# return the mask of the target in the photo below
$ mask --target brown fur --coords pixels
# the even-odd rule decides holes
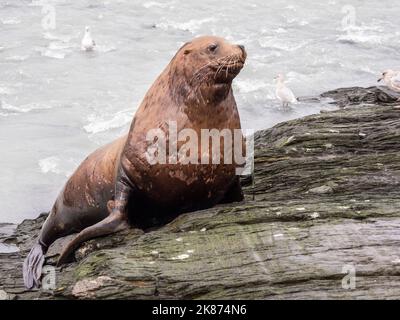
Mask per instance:
[[[241,200],[241,192],[235,172],[235,164],[229,165],[223,164],[223,157],[220,165],[206,164],[160,164],[150,165],[144,156],[149,144],[145,137],[149,130],[158,128],[166,132],[168,120],[177,121],[178,132],[184,128],[190,128],[196,131],[200,138],[200,129],[240,129],[240,119],[230,84],[242,67],[246,58],[245,50],[218,37],[200,37],[182,47],[149,89],[136,113],[128,134],[97,150],[86,158],[66,183],[41,231],[39,242],[45,252],[52,242],[61,236],[83,230],[77,238],[65,251],[61,258],[61,262],[65,262],[67,258],[80,243],[91,237],[109,233],[125,228],[128,219],[136,225],[147,218],[168,216],[188,211],[212,206],[222,201],[232,188],[236,188],[236,200]],[[199,159],[202,152],[199,147]]]

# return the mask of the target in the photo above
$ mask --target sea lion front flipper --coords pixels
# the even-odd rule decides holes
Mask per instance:
[[[109,212],[109,216],[97,223],[82,230],[63,250],[58,260],[57,265],[58,266],[70,261],[72,253],[78,248],[80,244],[90,239],[101,236],[110,234],[129,228],[128,217],[126,210],[128,202],[132,189],[128,179],[120,167],[115,188],[115,199],[107,202],[107,207]]]
[[[57,266],[59,266],[70,261],[71,256],[74,251],[78,248],[80,244],[90,239],[97,237],[114,233],[128,228],[129,226],[128,222],[125,215],[118,211],[113,210],[108,217],[97,223],[82,230],[63,250],[57,262]],[[110,201],[108,206],[110,209]]]
[[[243,201],[244,197],[239,177],[237,176],[236,176],[232,184],[225,194],[223,198],[219,203],[224,204]]]
[[[31,289],[35,287],[38,288],[40,285],[40,279],[43,265],[44,261],[44,256],[46,249],[40,243],[36,243],[32,248],[28,255],[24,261],[23,266],[23,277],[24,283],[26,288]]]

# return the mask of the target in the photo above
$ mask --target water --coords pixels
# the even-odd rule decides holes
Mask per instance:
[[[385,69],[399,67],[400,21],[397,16],[399,9],[395,1],[331,1],[323,4],[318,1],[242,1],[186,1],[182,0],[152,1],[84,1],[60,0],[56,1],[0,0],[0,201],[1,205],[0,222],[18,222],[25,218],[35,218],[40,212],[49,210],[58,192],[76,166],[94,149],[126,132],[133,115],[147,89],[182,44],[197,35],[214,34],[245,45],[248,52],[248,63],[235,82],[234,88],[244,128],[262,129],[270,127],[279,122],[317,112],[326,106],[319,104],[297,105],[290,111],[283,111],[275,99],[273,77],[279,73],[284,73],[288,79],[287,83],[298,96],[315,94],[339,87],[358,85],[365,86],[374,85],[380,72]],[[94,53],[80,52],[80,42],[86,25],[90,26],[98,47]],[[49,14],[54,8],[56,29],[49,29]]]
[[[7,253],[16,252],[20,249],[14,244],[10,244],[4,243],[5,238],[6,239],[14,233],[16,226],[17,225],[12,224],[8,224],[0,223],[0,253]]]

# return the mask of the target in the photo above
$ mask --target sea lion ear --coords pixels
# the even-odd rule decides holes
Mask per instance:
[[[182,51],[183,49],[183,54],[186,55],[190,53],[191,51],[192,53],[192,49],[188,46],[192,43],[190,42],[188,42],[184,44],[181,48]]]

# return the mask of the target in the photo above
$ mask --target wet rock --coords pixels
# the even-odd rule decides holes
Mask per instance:
[[[210,299],[350,299],[400,299],[400,245],[400,113],[389,93],[383,93],[381,87],[376,89],[337,89],[335,94],[338,101],[350,101],[351,105],[341,110],[309,116],[280,124],[270,129],[257,132],[255,136],[255,166],[254,179],[250,176],[242,178],[246,200],[240,203],[222,205],[209,209],[182,215],[163,227],[145,233],[135,228],[117,234],[88,241],[76,253],[77,262],[56,269],[55,262],[64,240],[52,247],[45,263],[56,271],[55,288],[27,291],[23,288],[21,271],[22,261],[39,231],[46,215],[23,222],[6,241],[20,247],[20,252],[0,254],[0,288],[12,299],[191,299],[195,298]],[[373,102],[368,105],[353,106],[354,101]],[[349,278],[353,276],[355,286],[349,286]]]
[[[323,186],[316,187],[308,190],[308,192],[318,194],[322,194],[333,193],[333,189],[332,187],[327,185],[323,185]]]
[[[398,101],[400,98],[400,93],[392,90],[385,86],[374,86],[366,88],[360,87],[342,88],[326,92],[320,95],[323,98],[329,98],[333,99],[334,103],[342,107],[350,105],[361,104],[385,104],[400,103]]]

